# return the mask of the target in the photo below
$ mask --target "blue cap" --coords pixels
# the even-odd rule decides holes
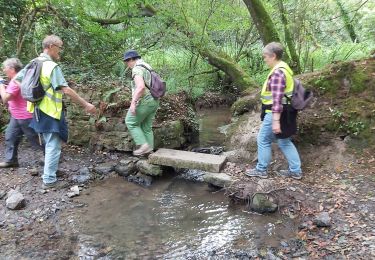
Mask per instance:
[[[123,61],[124,59],[124,61],[134,58],[141,58],[141,56],[136,52],[138,51],[132,50],[128,50],[128,51],[124,53]]]

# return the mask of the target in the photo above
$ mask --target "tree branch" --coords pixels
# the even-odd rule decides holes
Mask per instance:
[[[205,71],[197,73],[194,74],[189,76],[188,78],[190,79],[196,76],[206,74],[210,74],[215,73],[221,70],[217,69],[212,69],[214,70]]]
[[[135,14],[129,13],[120,17],[116,18],[102,18],[96,17],[89,15],[85,15],[87,16],[89,20],[99,23],[101,25],[109,25],[120,24],[126,22],[127,22],[127,20],[131,18],[150,17],[156,15],[157,11],[153,6],[149,5],[147,5],[139,7],[141,11],[139,14]]]

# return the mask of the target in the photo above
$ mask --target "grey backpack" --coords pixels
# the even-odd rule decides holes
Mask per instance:
[[[312,100],[313,98],[313,94],[310,90],[306,90],[302,85],[301,81],[295,78],[293,78],[294,82],[294,87],[292,97],[290,98],[292,107],[297,110],[302,110],[308,106]]]
[[[309,105],[313,98],[313,92],[309,90],[306,90],[302,85],[301,81],[293,77],[294,85],[293,94],[292,92],[292,97],[290,98],[286,95],[284,95],[290,103],[294,109],[298,110],[302,110],[306,108]],[[286,68],[282,67],[280,67],[285,69],[287,72]]]
[[[45,59],[35,58],[30,63],[26,65],[25,69],[25,73],[20,88],[22,97],[26,100],[34,103],[42,100],[45,95],[45,90],[43,86],[40,81],[41,70]]]
[[[139,64],[135,66],[139,66],[144,68],[150,72],[151,76],[151,82],[150,86],[147,86],[147,84],[145,84],[148,89],[149,89],[152,96],[156,99],[157,99],[165,95],[166,89],[166,83],[155,71],[150,69],[146,66],[142,64]]]

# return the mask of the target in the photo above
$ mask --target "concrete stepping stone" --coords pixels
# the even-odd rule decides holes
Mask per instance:
[[[169,149],[161,148],[154,153],[149,156],[149,162],[152,164],[167,166],[176,167],[174,168],[196,169],[201,170],[209,172],[219,172],[226,160],[226,156],[220,155],[215,155],[200,153]]]

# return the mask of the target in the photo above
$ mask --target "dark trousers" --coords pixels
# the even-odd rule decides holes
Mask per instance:
[[[18,156],[18,147],[24,134],[34,149],[40,150],[44,150],[42,145],[40,145],[37,133],[31,128],[29,126],[31,119],[16,119],[11,117],[10,121],[7,127],[5,134],[5,146],[6,144],[5,152],[5,156],[6,162],[18,162],[17,154]]]

